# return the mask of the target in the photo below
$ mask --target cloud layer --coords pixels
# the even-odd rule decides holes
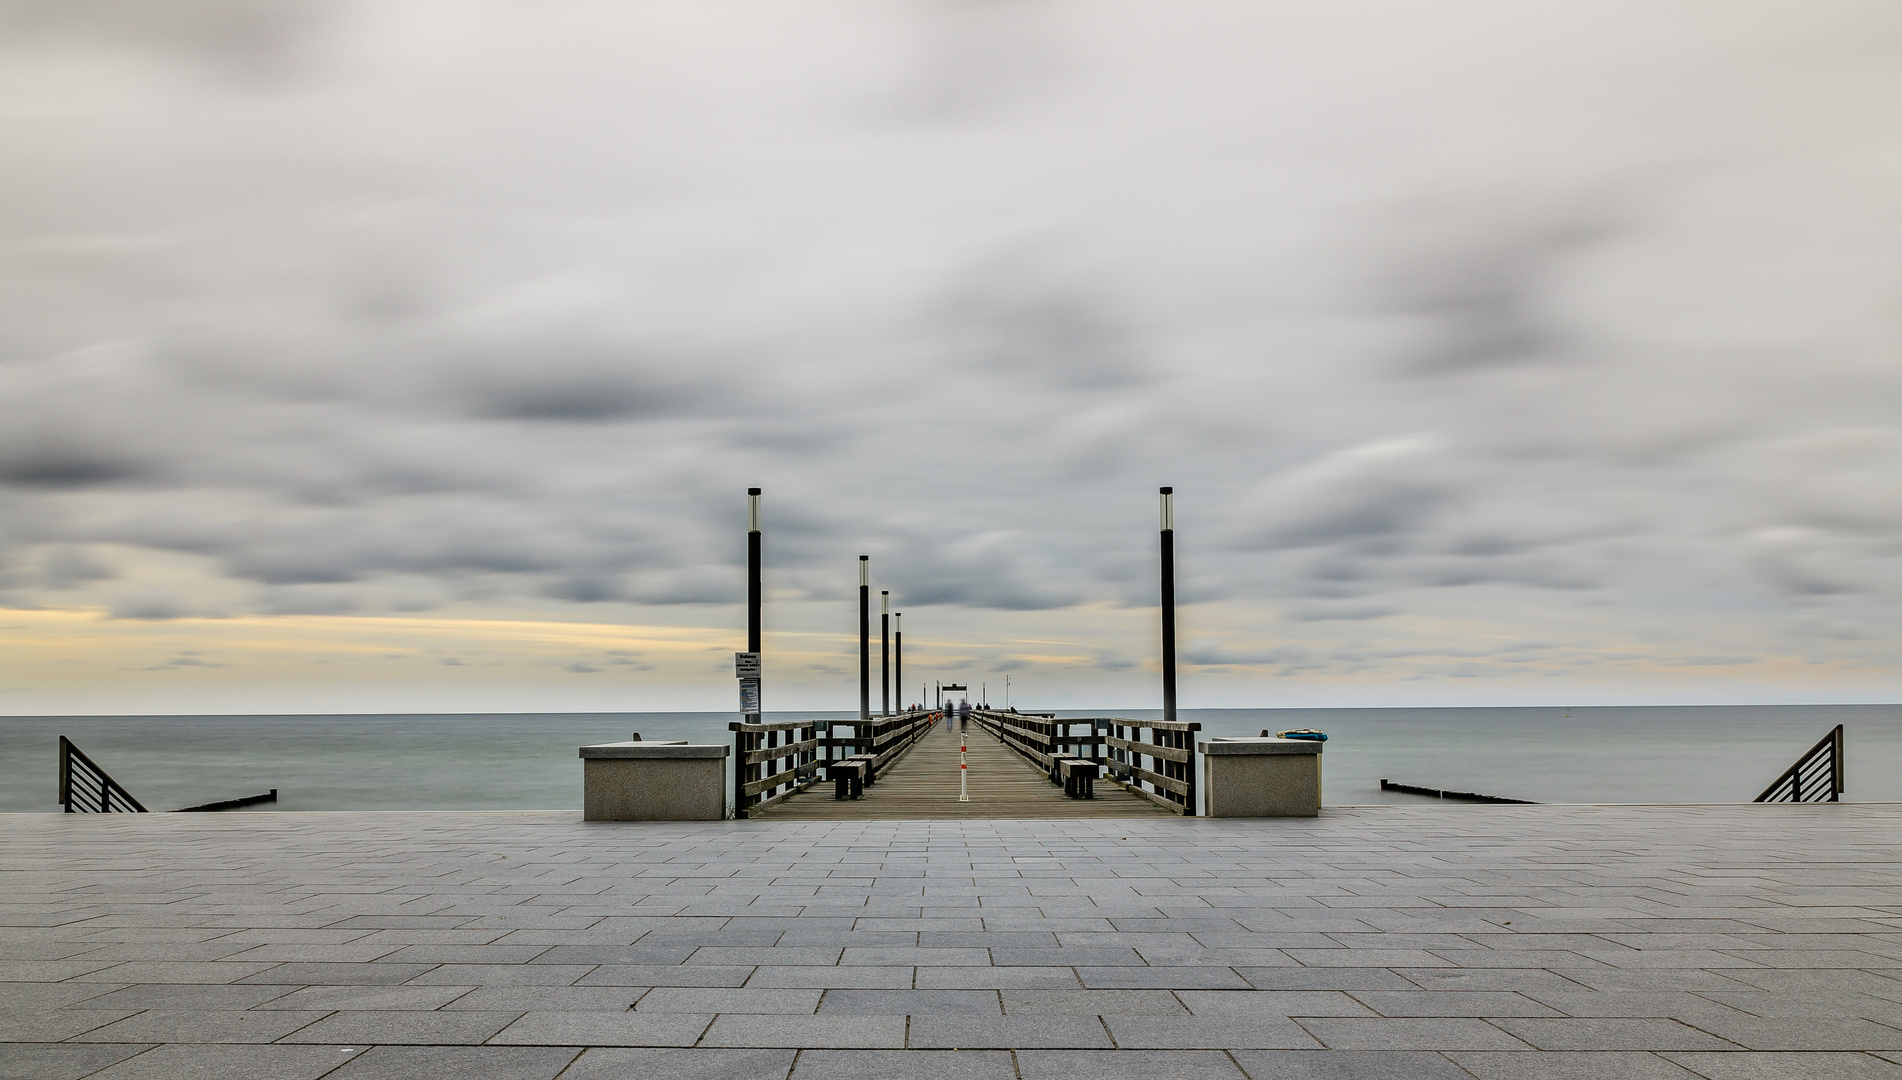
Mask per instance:
[[[1031,612],[1071,612],[1078,670],[1115,671],[1147,659],[1148,644],[1082,614],[1154,603],[1154,488],[1179,488],[1184,591],[1209,633],[1186,657],[1213,672],[1354,678],[1420,656],[1422,678],[1537,668],[1616,679],[1619,664],[1731,656],[1760,666],[1822,658],[1902,685],[1878,642],[1902,628],[1902,175],[1889,103],[1902,94],[1902,21],[1883,3],[1595,5],[1215,4],[1179,11],[1132,3],[719,5],[71,1],[10,8],[0,35],[0,377],[0,599],[16,609],[92,608],[124,620],[534,610],[664,623],[686,608],[739,601],[743,489],[765,486],[776,604],[845,600],[862,550],[906,606],[995,627]],[[971,663],[1032,663],[1001,644]]]

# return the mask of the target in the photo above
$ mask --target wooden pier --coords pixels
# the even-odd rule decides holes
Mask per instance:
[[[767,820],[881,820],[940,818],[997,819],[1167,817],[1173,813],[1112,783],[1098,783],[1092,799],[1074,799],[974,722],[966,732],[969,802],[959,802],[959,739],[948,724],[938,723],[878,776],[876,783],[858,800],[836,800],[830,783],[816,783],[752,815]]]

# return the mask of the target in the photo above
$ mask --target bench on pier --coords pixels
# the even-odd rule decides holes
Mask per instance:
[[[1065,794],[1071,798],[1094,799],[1094,780],[1102,774],[1102,765],[1092,759],[1069,756],[1055,756],[1053,760],[1053,767],[1063,785]]]
[[[827,764],[827,776],[835,782],[835,800],[860,799],[873,767],[874,757],[869,754],[859,754]]]

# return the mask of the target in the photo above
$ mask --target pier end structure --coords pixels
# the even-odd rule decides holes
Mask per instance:
[[[1313,817],[1319,814],[1321,795],[1321,756],[1323,744],[1318,741],[1271,738],[1215,738],[1197,745],[1203,756],[1206,817]]]
[[[583,762],[584,821],[718,821],[727,817],[726,760],[733,748],[723,744],[694,745],[681,741],[635,741],[580,746],[579,755]]]

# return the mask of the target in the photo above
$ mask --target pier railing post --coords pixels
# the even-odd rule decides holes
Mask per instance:
[[[860,649],[860,724],[869,724],[871,719],[870,700],[869,633],[869,555],[861,554],[859,558],[859,623]]]
[[[1176,628],[1175,611],[1175,551],[1173,519],[1173,487],[1161,487],[1160,491],[1161,511],[1161,526],[1160,537],[1163,701],[1164,721],[1173,725],[1177,718]]]

